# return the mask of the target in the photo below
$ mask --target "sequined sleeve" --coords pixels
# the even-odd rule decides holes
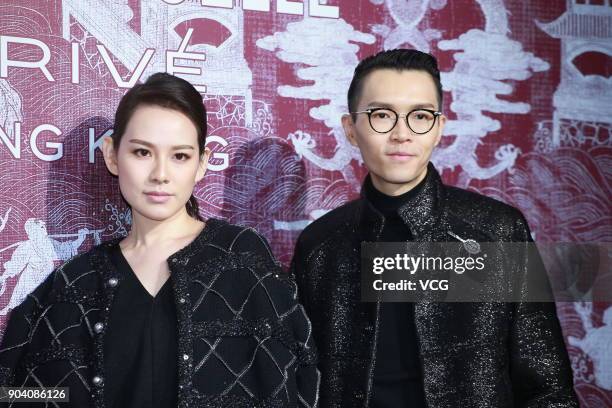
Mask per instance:
[[[510,335],[510,370],[516,407],[551,407],[560,408],[579,407],[578,401],[573,388],[572,372],[560,325],[557,316],[555,304],[550,302],[521,302],[515,304]],[[513,241],[533,242],[526,220],[521,214],[515,224]]]

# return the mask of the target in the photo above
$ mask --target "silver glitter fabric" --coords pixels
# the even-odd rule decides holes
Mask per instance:
[[[579,407],[573,387],[571,368],[553,303],[444,303],[432,298],[415,305],[415,323],[420,351],[418,357],[421,361],[427,405],[432,408]],[[360,302],[360,246],[363,241],[376,242],[386,219],[363,197],[351,202],[327,214],[307,227],[298,239],[292,266],[298,284],[300,300],[312,322],[315,341],[319,352],[319,367],[321,372],[320,407],[369,407],[379,332],[380,303]],[[444,185],[434,167],[430,164],[423,188],[399,210],[399,214],[417,242],[449,242],[448,231],[477,242],[531,241],[526,220],[517,209],[476,193]],[[527,267],[517,260],[512,267],[519,272]]]
[[[319,375],[311,326],[302,306],[297,301],[297,290],[294,280],[283,272],[272,256],[268,243],[252,229],[235,226],[219,220],[210,219],[202,232],[193,242],[169,258],[169,262],[178,322],[178,407],[253,407],[270,408],[299,407],[310,408],[318,406]],[[123,278],[110,260],[109,253],[119,240],[97,246],[87,253],[74,258],[58,269],[19,306],[12,313],[0,347],[0,386],[70,387],[70,403],[59,405],[73,407],[104,407],[104,342],[114,295]],[[19,403],[14,406],[29,406]]]

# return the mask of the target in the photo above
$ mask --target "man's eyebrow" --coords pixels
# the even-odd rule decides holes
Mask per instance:
[[[367,106],[369,108],[377,107],[384,108],[389,108],[393,109],[394,107],[390,104],[382,102],[372,101],[374,102],[370,102]]]
[[[417,104],[413,106],[413,109],[425,108],[430,109],[436,109],[436,107],[434,104],[430,103],[426,103],[422,104]]]
[[[148,147],[151,148],[155,147],[153,144],[147,141],[139,139],[130,139],[129,142],[137,144],[140,144]],[[191,145],[174,145],[176,146],[172,146],[172,150],[182,150],[186,149],[195,150],[195,148]]]
[[[367,108],[386,108],[396,110],[396,109],[392,104],[381,102],[375,101],[368,103]],[[412,105],[411,104],[410,109],[418,109],[422,108],[431,109],[436,109],[435,105],[431,103],[420,103],[418,104]]]

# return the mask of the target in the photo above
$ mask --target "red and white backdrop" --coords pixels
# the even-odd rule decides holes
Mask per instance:
[[[3,0],[0,5],[0,332],[9,312],[60,263],[97,243],[126,233],[132,217],[119,196],[116,181],[106,172],[99,147],[102,137],[111,133],[114,110],[126,90],[156,71],[176,73],[191,81],[204,95],[209,124],[208,146],[214,151],[207,176],[195,189],[204,214],[255,227],[269,239],[278,258],[287,266],[298,234],[310,221],[357,196],[365,170],[358,151],[346,142],[339,122],[346,109],[346,92],[357,60],[383,49],[410,47],[433,53],[440,59],[445,96],[444,113],[450,118],[442,144],[432,158],[446,182],[486,194],[516,206],[524,212],[538,241],[561,242],[611,242],[612,110],[612,7],[610,0],[524,1],[510,0],[64,0]],[[612,306],[607,303],[565,303],[558,306],[581,401],[585,407],[612,407]]]

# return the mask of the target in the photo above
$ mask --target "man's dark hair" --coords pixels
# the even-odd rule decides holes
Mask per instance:
[[[364,80],[372,71],[383,69],[390,69],[399,71],[410,70],[424,71],[430,74],[436,86],[438,101],[438,109],[442,109],[443,97],[443,93],[440,78],[440,74],[436,58],[429,54],[417,50],[409,49],[394,49],[380,52],[364,59],[356,66],[348,92],[348,107],[350,112],[356,111],[358,102],[361,95]]]
[[[123,96],[117,108],[112,138],[115,151],[118,150],[121,140],[127,128],[129,121],[138,107],[145,106],[157,106],[177,111],[187,116],[194,125],[197,131],[198,147],[200,156],[204,153],[207,131],[206,112],[201,94],[187,80],[165,73],[155,73],[148,78],[146,82],[136,85]],[[201,220],[197,199],[192,195],[186,205],[187,213],[194,218]]]

